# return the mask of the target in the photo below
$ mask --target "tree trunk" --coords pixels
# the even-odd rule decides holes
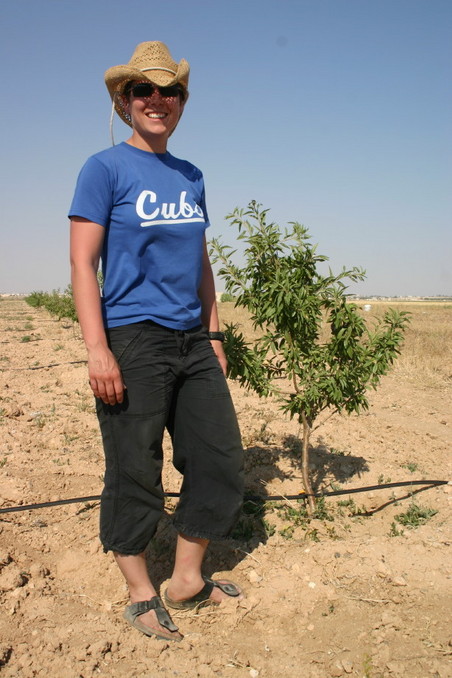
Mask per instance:
[[[302,451],[302,477],[305,491],[308,496],[308,512],[310,516],[315,510],[315,502],[309,476],[309,444],[311,428],[303,411],[302,416],[303,428]]]

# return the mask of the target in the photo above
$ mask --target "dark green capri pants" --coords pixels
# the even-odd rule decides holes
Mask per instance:
[[[108,330],[109,344],[121,368],[126,389],[124,403],[110,407],[97,399],[97,412],[103,439],[106,467],[100,514],[100,536],[105,551],[111,550],[128,555],[138,554],[144,550],[154,534],[163,509],[163,491],[161,477],[163,458],[161,441],[166,427],[173,441],[173,464],[183,476],[179,502],[174,515],[176,530],[188,536],[219,540],[228,536],[240,513],[243,495],[243,453],[237,420],[227,384],[204,327],[199,327],[186,331],[171,330],[149,320]]]

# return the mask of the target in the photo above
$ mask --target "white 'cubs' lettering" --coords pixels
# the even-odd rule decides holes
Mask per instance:
[[[204,222],[204,215],[200,206],[196,204],[192,205],[186,201],[187,191],[182,191],[180,195],[179,204],[173,203],[162,203],[160,208],[156,207],[153,211],[148,211],[151,205],[155,204],[158,199],[156,193],[150,190],[145,190],[140,193],[136,203],[136,211],[139,217],[145,220],[140,225],[144,227],[158,224],[173,223],[181,223]],[[162,218],[158,219],[159,215]]]
[[[144,210],[144,205],[146,198],[149,198],[149,202],[154,203],[156,202],[157,198],[156,194],[152,191],[142,191],[137,201],[136,206],[137,215],[144,219],[155,219],[158,215],[159,211],[158,208],[151,213],[152,214],[147,214]]]
[[[175,203],[163,203],[162,205],[161,212],[162,216],[166,219],[176,219],[179,215],[175,213],[176,207]]]

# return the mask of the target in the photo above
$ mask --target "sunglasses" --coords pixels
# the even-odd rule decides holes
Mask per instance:
[[[138,83],[132,87],[130,91],[132,92],[133,96],[137,98],[146,97],[151,97],[156,90],[162,98],[174,98],[183,95],[183,90],[177,85],[162,87],[164,86],[158,86],[151,83]]]

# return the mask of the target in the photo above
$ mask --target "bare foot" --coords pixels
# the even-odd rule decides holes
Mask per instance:
[[[148,636],[155,636],[162,639],[177,641],[184,637],[179,633],[163,603],[156,593],[152,591],[153,595],[140,595],[132,593],[130,597],[131,603],[124,611],[124,617],[132,626]],[[152,605],[151,609],[148,608]]]
[[[155,635],[168,640],[181,640],[183,637],[179,631],[171,631],[159,624],[156,614],[153,610],[151,610],[137,617],[137,621],[141,623],[145,628],[149,629],[151,635]],[[137,628],[145,633],[145,629],[137,627]]]

